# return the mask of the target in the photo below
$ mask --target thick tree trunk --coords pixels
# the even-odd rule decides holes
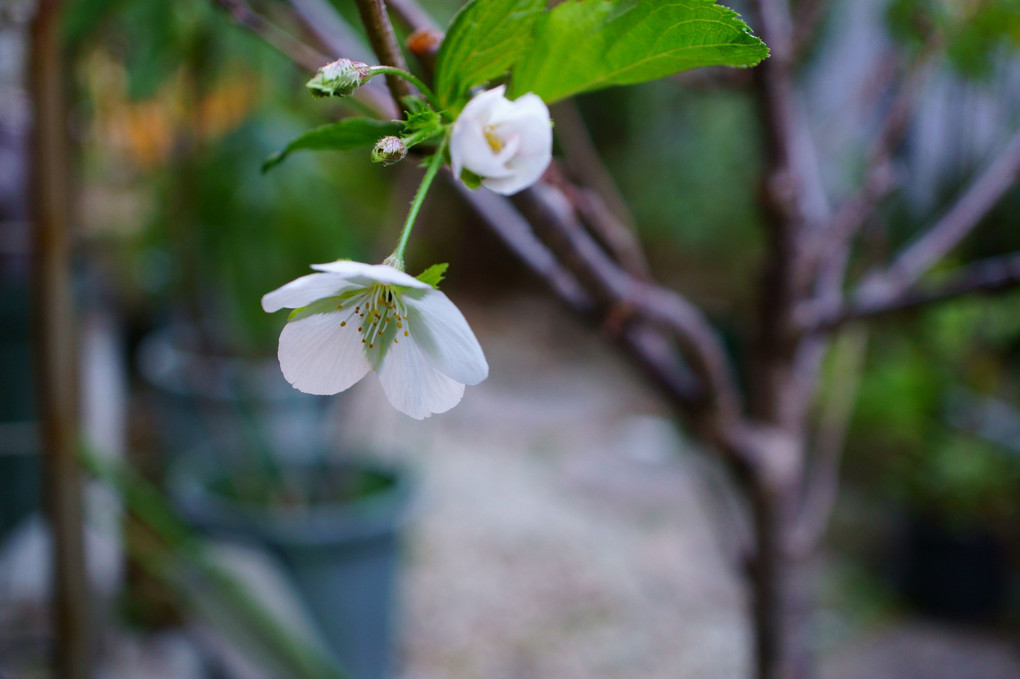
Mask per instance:
[[[756,498],[754,516],[756,540],[756,553],[751,564],[751,583],[754,600],[753,611],[755,626],[757,679],[806,679],[814,675],[810,630],[810,618],[814,607],[813,584],[805,562],[793,556],[788,546],[792,528],[793,515],[788,493],[777,496],[763,495]]]
[[[755,676],[759,679],[807,679],[814,676],[810,624],[814,606],[814,589],[806,553],[795,540],[800,516],[805,467],[805,436],[803,427],[786,428],[773,424],[759,424],[734,440],[743,449],[742,456],[754,462],[749,474],[741,480],[741,488],[748,499],[753,532],[748,569],[755,640]]]

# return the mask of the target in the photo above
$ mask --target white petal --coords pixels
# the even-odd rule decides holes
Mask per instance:
[[[551,162],[551,153],[533,155],[519,155],[511,160],[508,165],[515,173],[508,177],[485,178],[482,182],[483,186],[495,192],[505,195],[511,195],[531,185],[540,179]]]
[[[415,419],[424,419],[435,413],[443,413],[458,404],[462,398],[465,387],[432,367],[412,338],[400,337],[400,341],[389,348],[378,371],[378,376],[387,398],[393,407]]]
[[[458,118],[464,117],[481,121],[483,125],[488,124],[491,116],[506,102],[505,94],[505,85],[500,85],[495,88],[481,92],[473,97],[464,108]]]
[[[262,307],[267,312],[274,312],[284,308],[301,308],[319,299],[336,295],[342,291],[354,287],[344,275],[319,273],[302,276],[267,294],[262,297]]]
[[[365,356],[360,336],[354,323],[348,323],[344,328],[340,324],[346,315],[338,313],[324,313],[311,315],[289,322],[280,334],[278,357],[284,377],[296,388],[306,393],[321,395],[335,394],[348,388],[362,378],[368,371],[370,366]]]
[[[367,287],[374,283],[390,284],[420,289],[428,289],[432,287],[405,273],[385,264],[369,264],[347,260],[341,260],[333,262],[311,265],[314,270],[339,274],[361,287]]]
[[[493,151],[484,133],[483,124],[462,114],[454,124],[450,140],[451,169],[459,180],[461,168],[465,168],[477,175],[484,177],[489,176],[508,176],[511,172],[505,168],[504,163]]]
[[[499,127],[506,125],[513,125],[519,128],[533,128],[532,133],[540,131],[541,127],[551,131],[550,116],[548,108],[544,102],[539,96],[532,93],[527,93],[514,100],[508,106],[496,108],[487,124]]]
[[[513,194],[531,185],[541,177],[551,161],[552,147],[552,130],[548,108],[538,95],[528,93],[511,102],[502,97],[502,87],[476,96],[485,100],[476,109],[485,112],[486,118],[466,116],[475,111],[470,102],[455,124],[451,140],[451,156],[456,177],[462,166],[482,177],[482,183],[486,188],[505,195]],[[497,154],[492,152],[485,135],[486,125],[503,143],[503,149]],[[498,90],[500,97],[497,102],[495,94]]]
[[[422,295],[407,295],[402,299],[407,307],[408,327],[410,334],[430,364],[443,373],[459,382],[470,385],[478,384],[488,376],[488,366],[481,347],[463,315],[444,293],[434,290]]]

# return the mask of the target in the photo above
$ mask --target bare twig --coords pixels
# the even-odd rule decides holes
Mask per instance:
[[[825,331],[834,329],[848,322],[901,312],[961,296],[980,292],[988,294],[1006,292],[1020,285],[1020,252],[1010,255],[984,259],[963,267],[946,282],[923,289],[910,288],[896,295],[863,301],[830,316],[817,318],[808,324],[811,331]]]
[[[759,0],[755,4],[758,16],[760,33],[773,55],[753,72],[762,116],[766,161],[764,180],[768,249],[764,264],[758,313],[758,325],[751,362],[755,371],[751,378],[750,410],[753,417],[791,430],[800,426],[808,398],[795,374],[795,358],[798,352],[793,311],[801,301],[812,294],[811,279],[803,275],[806,265],[805,234],[821,227],[829,217],[828,199],[823,189],[817,154],[794,82],[792,58],[792,24],[787,0]]]
[[[407,71],[407,65],[398,44],[384,4],[383,0],[356,0],[359,13],[366,30],[370,43],[381,64]],[[398,107],[402,106],[401,99],[411,94],[411,89],[406,81],[395,76],[387,75],[386,80],[394,101]]]
[[[237,24],[253,32],[292,61],[313,72],[331,60],[328,56],[312,48],[291,36],[257,12],[244,0],[214,0],[214,2],[226,10]]]
[[[564,154],[564,163],[570,176],[581,185],[594,189],[602,194],[604,201],[618,221],[632,231],[636,228],[634,219],[611,174],[602,159],[588,130],[587,125],[575,101],[568,99],[553,105],[553,117],[557,122],[557,138]]]
[[[422,7],[412,0],[389,0],[388,4],[391,10],[400,22],[406,27],[414,32],[423,31],[441,31],[440,27]]]
[[[279,51],[286,57],[299,66],[313,72],[333,59],[294,38],[257,13],[243,0],[212,0],[218,5],[227,10],[237,24],[249,30],[256,36]],[[398,111],[388,97],[370,86],[361,88],[351,97],[373,115],[383,118],[394,118]],[[304,15],[297,13],[298,18],[304,21],[308,20]]]
[[[868,154],[863,180],[856,195],[846,201],[823,228],[816,232],[810,247],[811,265],[815,270],[831,266],[834,258],[840,257],[854,237],[858,234],[879,204],[898,185],[899,180],[892,168],[891,157],[906,132],[918,100],[917,95],[931,59],[937,52],[935,41],[931,41],[917,58],[907,67],[895,97],[886,114]],[[820,295],[833,296],[844,282],[841,276],[836,282],[837,290],[830,286],[819,290]]]
[[[796,5],[793,20],[794,60],[799,62],[811,46],[818,32],[817,30],[831,4],[828,0],[801,0]]]
[[[902,251],[888,268],[875,279],[865,281],[859,290],[865,296],[869,294],[868,287],[882,291],[882,296],[895,296],[912,286],[924,273],[968,235],[995,205],[1001,197],[1015,182],[1020,171],[1020,129],[1007,142],[1001,152],[971,184],[944,216]]]
[[[761,25],[761,34],[771,51],[771,56],[754,71],[759,82],[769,155],[773,158],[775,180],[768,188],[774,200],[788,218],[803,226],[819,226],[829,215],[828,201],[822,182],[817,153],[803,109],[803,105],[795,89],[793,74],[792,24],[787,0],[759,0],[756,4]]]
[[[822,412],[815,444],[815,456],[805,482],[805,494],[799,522],[792,537],[793,549],[803,556],[811,554],[817,547],[825,531],[835,505],[839,488],[839,470],[849,425],[860,381],[869,332],[863,327],[849,328],[839,336],[834,346],[834,383]]]
[[[633,218],[612,176],[602,161],[575,102],[568,100],[554,106],[553,115],[559,124],[557,137],[564,152],[564,164],[569,175],[582,186],[576,186],[564,182],[562,187],[577,209],[583,221],[613,256],[631,275],[645,279],[649,277],[648,265],[639,241]]]
[[[540,183],[515,195],[511,200],[532,225],[539,237],[604,309],[607,320],[625,325],[633,315],[670,330],[698,378],[704,381],[705,399],[704,407],[712,411],[721,422],[732,422],[739,418],[741,400],[721,342],[703,314],[692,304],[676,293],[638,281],[624,272],[598,245],[576,219],[572,205],[562,192],[548,184]]]
[[[532,271],[546,282],[557,296],[583,317],[598,322],[599,318],[592,298],[577,282],[569,270],[564,269],[551,251],[535,236],[530,225],[514,208],[508,200],[491,193],[468,190],[461,182],[453,181],[454,185],[476,212],[503,241]],[[609,328],[621,332],[618,338],[636,362],[661,389],[678,402],[692,405],[702,399],[703,390],[695,376],[678,361],[673,346],[664,336],[645,323],[633,323],[623,329]]]
[[[600,242],[630,275],[643,280],[650,280],[649,266],[637,236],[637,232],[618,220],[606,204],[602,194],[598,191],[567,184],[562,187],[574,205],[581,219]]]
[[[448,172],[446,177],[476,213],[493,231],[525,264],[534,273],[544,280],[562,300],[579,313],[585,315],[593,311],[593,303],[589,296],[573,277],[556,259],[534,234],[526,220],[515,210],[508,200],[490,192],[472,191],[466,188],[462,182],[454,180]]]
[[[356,61],[369,62],[373,60],[369,50],[360,37],[347,23],[328,0],[288,0],[296,15],[306,29],[330,54],[334,58],[345,57]]]

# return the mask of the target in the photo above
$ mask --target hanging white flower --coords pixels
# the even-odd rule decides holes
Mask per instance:
[[[319,272],[303,276],[262,297],[264,311],[273,312],[283,308],[296,308],[280,335],[278,356],[283,374],[290,384],[305,393],[326,395],[344,391],[374,369],[392,406],[418,420],[449,410],[461,400],[465,385],[476,385],[488,376],[488,366],[481,348],[462,314],[446,295],[427,283],[385,264],[373,265],[350,261],[339,261],[311,266]]]
[[[552,126],[548,108],[539,96],[529,93],[511,101],[504,96],[505,86],[501,86],[480,93],[470,100],[454,123],[450,140],[450,155],[453,174],[459,179],[464,168],[479,177],[483,186],[497,193],[509,195],[528,187],[540,178],[551,161],[552,143]]]

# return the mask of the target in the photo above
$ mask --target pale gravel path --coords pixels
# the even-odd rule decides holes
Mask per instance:
[[[409,547],[400,666],[405,679],[617,679],[716,679],[747,676],[749,642],[741,587],[714,534],[713,495],[704,490],[704,466],[689,455],[678,455],[679,441],[658,402],[599,341],[544,306],[531,304],[518,315],[525,323],[467,309],[493,366],[490,380],[468,391],[464,402],[450,413],[419,424],[392,414],[376,385],[361,387],[352,395],[349,414],[374,431],[377,445],[396,451],[395,457],[417,469],[422,490],[417,521]]]
[[[469,388],[462,404],[450,412],[418,424],[394,412],[371,377],[343,405],[356,428],[396,460],[417,470],[421,498],[406,560],[398,679],[745,679],[750,677],[750,635],[743,582],[724,555],[733,543],[720,533],[729,529],[716,471],[681,442],[654,393],[593,334],[562,317],[556,308],[534,300],[492,309],[464,306],[490,360],[491,376],[482,386]],[[935,623],[891,619],[874,629],[853,629],[853,621],[830,609],[843,630],[821,654],[819,679],[1020,679],[1020,646],[1013,640]]]

